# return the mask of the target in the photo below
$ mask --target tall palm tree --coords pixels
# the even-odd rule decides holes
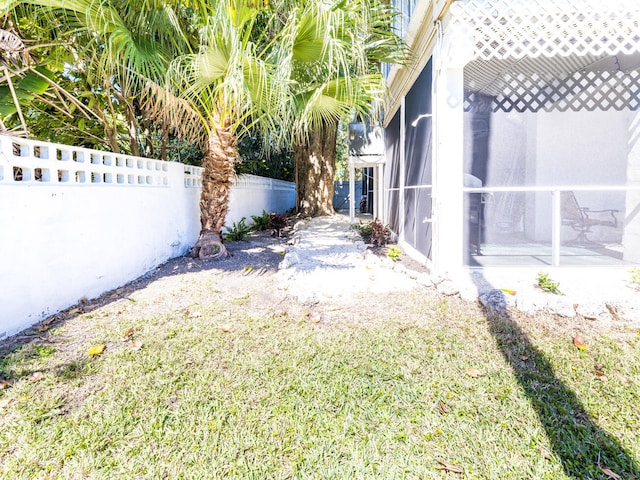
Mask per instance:
[[[293,113],[293,146],[297,192],[297,210],[305,216],[327,215],[334,212],[332,204],[335,169],[336,141],[339,121],[347,121],[355,115],[361,118],[376,118],[377,108],[383,105],[386,92],[384,80],[380,72],[380,62],[403,62],[406,58],[406,51],[401,39],[390,30],[395,14],[382,0],[357,0],[349,2],[309,2],[298,14],[297,28],[291,36],[292,58],[290,75]]]
[[[281,49],[273,48],[272,33],[266,27],[273,12],[262,4],[240,0],[221,0],[212,4],[207,16],[207,21],[201,31],[199,52],[181,56],[173,61],[167,73],[167,83],[163,86],[149,84],[152,93],[148,96],[154,103],[156,113],[168,115],[168,120],[182,138],[197,143],[204,152],[201,201],[201,234],[191,253],[202,258],[219,258],[229,255],[222,241],[221,231],[225,221],[235,164],[239,160],[237,141],[240,134],[248,129],[269,133],[271,140],[277,139],[278,125],[285,122],[288,79],[282,75]]]

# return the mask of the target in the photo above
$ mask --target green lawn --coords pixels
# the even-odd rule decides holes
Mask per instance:
[[[73,337],[64,323],[0,358],[1,373],[11,382],[0,394],[0,477],[10,479],[116,478],[139,479],[290,478],[385,479],[466,478],[491,479],[640,478],[640,335],[629,327],[582,333],[587,350],[574,347],[570,327],[547,328],[542,324],[553,319],[488,320],[476,308],[454,300],[395,294],[403,312],[367,321],[332,322],[279,311],[256,318],[247,317],[246,296],[230,302],[202,305],[146,317],[142,309],[85,313],[75,320],[86,325],[83,340]],[[90,357],[86,349],[101,342],[108,346],[102,355]]]

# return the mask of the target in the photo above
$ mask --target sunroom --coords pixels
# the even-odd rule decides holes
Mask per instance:
[[[640,3],[636,0],[460,0],[405,3],[402,10],[410,12],[405,36],[417,55],[413,68],[392,68],[388,78],[394,100],[385,122],[386,162],[384,168],[384,219],[413,253],[430,263],[436,271],[450,271],[460,267],[527,266],[539,267],[586,266],[629,266],[640,263]]]

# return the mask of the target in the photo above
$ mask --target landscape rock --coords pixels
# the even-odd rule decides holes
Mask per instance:
[[[445,280],[437,285],[437,292],[447,296],[454,296],[459,294],[459,289],[453,281]]]

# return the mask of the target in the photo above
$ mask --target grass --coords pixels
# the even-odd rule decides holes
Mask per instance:
[[[631,472],[640,458],[640,335],[631,331],[620,337],[594,333],[584,337],[589,349],[577,350],[566,335],[514,320],[493,321],[448,299],[398,298],[410,309],[377,321],[333,325],[283,313],[252,317],[247,315],[247,295],[233,302],[200,304],[162,315],[87,313],[80,320],[91,326],[91,336],[83,343],[74,343],[61,326],[52,335],[7,354],[1,359],[0,370],[13,383],[0,393],[0,478],[176,478],[427,479],[431,478],[522,479],[607,478],[601,468]],[[613,441],[627,457],[608,458],[598,441]],[[98,342],[108,345],[104,355],[89,358],[85,350]],[[535,397],[539,393],[558,409],[551,419]],[[601,464],[579,464],[581,448],[589,459],[602,452]],[[29,374],[43,372],[42,381],[29,381]],[[446,472],[444,463],[462,469],[462,473]],[[604,372],[607,382],[593,373],[594,369]],[[571,450],[577,465],[570,466]]]

